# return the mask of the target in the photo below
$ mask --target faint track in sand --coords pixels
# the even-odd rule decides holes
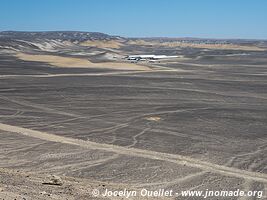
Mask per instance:
[[[42,110],[46,112],[51,113],[63,115],[71,117],[81,117],[78,115],[74,114],[58,110],[41,105],[26,101],[19,99],[21,100],[17,100],[13,99],[0,95],[0,99],[2,99],[6,101],[7,101],[20,105],[34,108]]]
[[[267,183],[267,174],[260,173],[247,171],[215,164],[183,156],[175,154],[171,154],[158,152],[147,150],[134,148],[130,148],[119,146],[107,144],[102,144],[89,141],[85,141],[56,135],[34,130],[24,128],[16,126],[7,125],[7,124],[0,123],[0,130],[16,133],[31,137],[37,138],[48,141],[74,145],[79,146],[84,148],[95,149],[112,152],[124,155],[140,157],[150,159],[160,160],[174,163],[182,165],[187,165],[187,166],[199,168],[203,170],[212,172],[227,176],[230,176],[240,178],[247,179],[264,183]]]
[[[68,77],[79,76],[77,77],[84,76],[102,76],[117,75],[121,75],[145,73],[162,72],[187,72],[186,70],[174,69],[154,69],[156,70],[142,71],[122,71],[114,72],[96,73],[79,73],[53,74],[42,74],[36,75],[27,74],[21,75],[17,74],[11,75],[0,75],[0,78],[39,78],[43,78],[62,77]]]

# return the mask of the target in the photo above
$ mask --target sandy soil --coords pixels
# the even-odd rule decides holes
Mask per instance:
[[[101,48],[112,48],[117,49],[124,45],[118,41],[114,40],[105,41],[97,40],[90,40],[80,43],[81,46],[89,46]]]
[[[43,174],[31,172],[26,172],[19,170],[11,170],[0,168],[0,175],[2,179],[0,183],[0,199],[3,200],[43,200],[73,200],[77,199],[81,200],[96,199],[114,199],[121,200],[125,197],[105,197],[103,196],[93,197],[92,192],[95,188],[103,194],[106,189],[111,190],[120,190],[126,187],[130,190],[140,191],[136,188],[132,188],[122,184],[117,184],[115,185],[111,183],[109,184],[98,181],[86,179],[76,178],[64,176],[58,176],[63,184],[61,185],[54,185],[44,184],[45,180],[47,180],[51,175],[47,174]],[[151,200],[155,199],[159,199],[163,200],[168,198],[149,198],[141,197],[145,200],[147,199]],[[134,197],[128,199],[135,199]]]
[[[152,158],[160,160],[167,161],[179,164],[186,164],[187,166],[196,167],[205,170],[207,170],[224,175],[228,175],[240,178],[243,178],[267,183],[267,175],[262,173],[251,172],[237,169],[218,165],[211,163],[205,162],[187,157],[183,156],[164,153],[155,152],[147,150],[143,150],[134,148],[127,148],[114,145],[102,144],[97,143],[89,141],[86,141],[59,136],[51,134],[44,132],[37,131],[15,126],[0,123],[0,130],[6,131],[13,132],[36,138],[53,142],[57,142],[65,144],[77,145],[86,148],[90,148],[103,150],[121,154],[130,155],[147,158]]]
[[[0,49],[0,196],[0,200],[77,199],[104,199],[92,197],[93,188],[101,191],[106,189],[115,190],[121,189],[138,190],[142,188],[156,190],[161,188],[172,189],[176,192],[187,190],[227,190],[263,191],[262,199],[266,199],[267,177],[267,148],[266,141],[267,123],[266,64],[267,52],[220,51],[211,49],[171,47],[159,45],[161,41],[156,39],[147,45],[129,45],[125,42],[123,48],[110,50],[77,46],[78,42],[71,46],[55,46],[56,54],[47,55],[48,48],[35,48],[21,41],[0,41],[1,45],[9,47]],[[184,57],[169,61],[165,60],[153,63],[140,62],[136,64],[121,61],[119,56],[134,54],[149,54],[152,50],[154,54],[179,55]],[[58,177],[62,184],[51,184],[51,176]],[[13,48],[22,53],[14,57],[14,52],[7,52]],[[200,199],[179,196],[168,199]],[[236,198],[230,200],[250,200],[258,198]],[[105,70],[101,68],[118,69],[120,70]],[[73,57],[74,54],[85,57]],[[217,200],[217,197],[211,197],[212,200]],[[110,60],[115,57],[117,62]],[[137,197],[133,200],[145,198]]]
[[[54,66],[60,67],[77,68],[104,68],[108,69],[125,70],[150,70],[150,68],[146,66],[139,65],[131,63],[106,62],[104,63],[93,63],[86,59],[78,58],[67,57],[50,55],[35,55],[22,53],[18,53],[16,56],[20,59],[26,61],[46,62]]]

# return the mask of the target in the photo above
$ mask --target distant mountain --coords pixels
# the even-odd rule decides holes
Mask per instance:
[[[120,40],[120,39],[127,40],[142,40],[150,42],[150,41],[169,42],[179,41],[186,42],[193,42],[200,43],[198,42],[211,43],[229,43],[250,44],[261,41],[266,42],[266,40],[258,40],[236,39],[221,39],[203,38],[183,37],[179,38],[159,37],[143,37],[139,38],[137,37],[127,38],[118,36],[114,36],[103,33],[97,32],[92,32],[70,31],[43,31],[37,32],[15,31],[2,31],[0,34],[0,38],[12,39],[27,40],[42,40],[46,39],[51,40],[62,40],[75,41],[82,42],[88,40],[111,40],[115,39]]]
[[[267,44],[267,41],[248,40],[234,39],[230,40],[214,39],[186,38],[168,38],[164,37],[136,38],[126,38],[118,36],[114,36],[102,33],[96,32],[65,31],[53,31],[35,32],[13,31],[4,31],[0,33],[0,48],[4,49],[8,49],[8,51],[29,51],[27,52],[37,51],[54,52],[71,51],[71,52],[82,49],[95,48],[99,51],[111,51],[123,48],[123,49],[131,52],[135,49],[143,50],[142,47],[155,47],[156,50],[158,47],[171,48],[201,48],[224,49],[230,49],[234,50],[238,49],[261,50],[260,48],[266,48]]]
[[[79,42],[89,40],[104,40],[119,39],[122,37],[115,36],[111,36],[107,34],[96,32],[88,32],[68,31],[54,31],[36,32],[32,32],[12,31],[2,31],[4,32],[0,32],[0,38],[16,39],[27,40],[45,39],[60,40],[79,41]]]

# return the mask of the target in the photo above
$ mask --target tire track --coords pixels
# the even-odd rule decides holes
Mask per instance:
[[[84,148],[95,149],[112,152],[124,155],[140,157],[150,159],[160,160],[189,166],[199,168],[203,170],[212,172],[220,174],[225,176],[229,176],[251,180],[260,182],[267,183],[267,174],[260,173],[247,171],[235,168],[228,167],[194,159],[189,157],[173,154],[164,153],[141,149],[134,148],[130,148],[119,146],[107,144],[102,144],[89,141],[85,141],[56,135],[44,132],[28,129],[16,126],[9,125],[0,123],[0,130],[16,133],[31,137],[37,138],[48,141],[61,143],[79,146]]]
[[[186,72],[186,70],[170,69],[153,69],[155,70],[141,71],[133,71],[135,70],[127,71],[108,72],[100,73],[74,73],[56,74],[38,74],[40,75],[33,74],[35,75],[27,74],[25,75],[21,74],[17,74],[11,75],[13,74],[7,75],[0,75],[0,78],[44,78],[63,77],[69,77],[92,76],[106,76],[119,75],[123,75],[144,73],[163,72]]]

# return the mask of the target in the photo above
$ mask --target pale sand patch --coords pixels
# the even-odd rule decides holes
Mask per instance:
[[[69,57],[58,56],[50,55],[36,55],[21,53],[16,54],[16,56],[20,59],[26,61],[30,61],[45,62],[57,67],[78,68],[104,68],[108,69],[129,70],[151,70],[149,67],[141,65],[133,64],[134,63],[109,62],[97,63],[93,63],[86,59]]]
[[[151,121],[160,121],[162,119],[159,117],[155,116],[153,117],[147,117],[146,120]]]
[[[89,40],[85,41],[79,44],[82,46],[89,46],[101,48],[112,48],[117,49],[124,45],[120,42],[116,40],[109,40],[105,41],[101,40]]]

